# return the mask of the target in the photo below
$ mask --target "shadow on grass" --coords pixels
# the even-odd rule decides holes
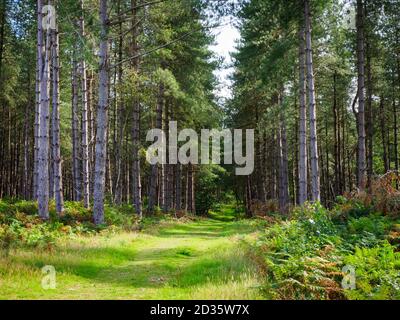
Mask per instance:
[[[53,265],[58,273],[69,274],[87,279],[92,282],[129,288],[157,288],[168,287],[185,289],[209,283],[224,283],[238,277],[245,272],[251,262],[247,259],[243,255],[232,242],[219,241],[219,239],[239,234],[244,235],[255,231],[255,227],[246,221],[232,222],[224,222],[212,220],[202,220],[187,224],[176,224],[160,228],[154,238],[144,239],[121,246],[99,247],[83,247],[61,248],[52,254],[24,255],[12,257],[16,262],[39,269],[46,265]]]
[[[161,237],[184,237],[188,238],[192,237],[205,238],[219,238],[232,236],[238,234],[243,235],[248,234],[254,231],[254,226],[247,223],[239,222],[228,222],[212,221],[212,222],[205,220],[206,221],[201,221],[194,224],[189,224],[175,225],[172,227],[161,229],[158,231],[157,235]]]
[[[95,252],[101,256],[101,261],[96,260],[86,261],[72,261],[68,258],[52,260],[44,258],[18,259],[19,263],[40,268],[47,264],[53,265],[58,273],[65,273],[84,278],[93,282],[129,288],[160,288],[165,286],[184,289],[212,282],[219,283],[224,283],[240,277],[240,275],[246,272],[248,262],[234,250],[230,251],[216,248],[210,255],[206,252],[195,252],[190,257],[180,253],[180,248],[169,248],[167,249],[145,249],[140,252],[141,257],[127,264],[123,263],[119,265],[107,265],[100,262],[109,254],[109,250],[95,249],[82,249],[80,254],[92,256]]]

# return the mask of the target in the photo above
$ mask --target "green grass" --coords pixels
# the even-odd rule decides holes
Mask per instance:
[[[257,299],[261,298],[258,288],[261,282],[257,268],[246,255],[240,244],[240,238],[257,231],[259,226],[257,222],[244,220],[228,222],[211,219],[201,219],[190,223],[162,222],[158,225],[150,224],[140,233],[120,233],[116,234],[106,233],[88,237],[78,237],[60,242],[53,251],[19,249],[6,258],[0,258],[0,299]],[[57,272],[57,288],[53,290],[44,290],[41,286],[42,273],[41,268],[46,265],[53,265]]]
[[[208,215],[213,219],[221,221],[229,222],[237,220],[244,217],[244,212],[238,207],[234,205],[236,204],[220,204],[222,205],[218,205],[216,209],[210,210],[210,211]]]

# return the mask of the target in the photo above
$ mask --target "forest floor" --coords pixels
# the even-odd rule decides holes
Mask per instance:
[[[244,220],[232,221],[229,216],[216,214],[213,219],[202,219],[186,222],[168,221],[157,224],[149,224],[140,232],[108,233],[87,237],[79,237],[63,241],[50,251],[36,250],[19,250],[12,252],[9,257],[0,259],[0,299],[262,299],[258,289],[261,282],[255,265],[247,255],[244,247],[240,244],[243,237],[251,237],[260,227],[256,221]],[[41,271],[44,265],[54,266],[56,273],[56,289],[43,290],[41,283],[44,276]]]

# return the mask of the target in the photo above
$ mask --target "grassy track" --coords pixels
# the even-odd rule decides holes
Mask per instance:
[[[256,268],[245,254],[240,245],[239,238],[256,231],[257,223],[250,221],[227,222],[209,219],[185,223],[170,222],[155,226],[151,224],[140,233],[107,234],[73,239],[64,242],[51,252],[35,251],[18,251],[0,260],[0,299],[177,299],[261,299],[257,289],[259,282]],[[42,275],[41,268],[45,265],[53,265],[57,272],[57,288],[53,290],[43,290],[41,284]]]

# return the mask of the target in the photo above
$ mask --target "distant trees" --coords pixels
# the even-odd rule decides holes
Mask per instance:
[[[396,96],[390,88],[397,87],[394,61],[398,61],[395,45],[387,45],[395,31],[400,29],[395,17],[395,4],[365,0],[355,0],[345,6],[335,2],[311,1],[304,0],[279,3],[272,1],[250,1],[244,4],[239,15],[242,38],[235,58],[234,97],[230,104],[234,111],[232,121],[237,127],[245,123],[264,128],[259,134],[266,138],[267,162],[257,166],[262,171],[252,175],[245,185],[248,190],[243,197],[250,205],[259,202],[255,186],[259,184],[258,177],[263,177],[269,199],[279,199],[279,208],[284,207],[281,166],[274,165],[274,159],[282,159],[282,150],[277,119],[278,105],[270,98],[282,82],[285,88],[283,98],[288,107],[283,116],[288,119],[288,145],[289,189],[291,202],[301,204],[308,200],[322,202],[328,206],[339,195],[357,188],[368,191],[375,174],[386,172],[393,168],[397,170],[398,154],[397,109],[395,99],[387,98]],[[256,103],[260,112],[258,124],[249,119],[247,115],[255,112]],[[278,139],[274,142],[274,132],[278,132]],[[270,17],[267,22],[261,18],[266,16]],[[377,160],[379,155],[382,159],[382,164]],[[254,101],[248,97],[258,97]],[[356,21],[353,27],[350,21]],[[357,83],[356,89],[351,83]]]
[[[219,1],[188,0],[166,1],[119,0],[112,7],[107,0],[14,2],[0,0],[0,197],[20,197],[37,199],[42,219],[49,219],[49,203],[54,199],[57,213],[62,214],[65,200],[82,201],[85,207],[93,206],[94,221],[100,225],[104,220],[104,203],[116,204],[131,203],[137,215],[158,211],[182,211],[205,213],[210,203],[202,199],[210,192],[214,193],[210,199],[220,198],[221,193],[233,193],[238,201],[244,201],[249,215],[254,207],[267,203],[285,213],[290,205],[303,204],[308,200],[330,205],[337,195],[357,189],[368,191],[375,175],[399,168],[398,124],[399,76],[399,4],[382,1],[354,0],[344,6],[336,2],[299,0],[281,1],[242,1],[236,14],[241,36],[234,58],[233,97],[223,102],[218,101],[214,90],[217,84],[213,72],[219,65],[209,48],[213,40],[209,31],[215,21],[206,15],[211,11],[217,14],[226,13],[227,6],[221,7]],[[178,122],[178,129],[189,127],[197,130],[222,127],[255,129],[255,171],[250,177],[234,177],[230,165],[207,170],[195,164],[172,163],[165,165],[149,165],[145,160],[145,132],[151,128],[167,129],[171,120]],[[48,28],[53,17],[49,5],[55,7],[57,14],[55,28]],[[206,181],[222,184],[211,190],[206,187]],[[167,159],[174,154],[167,152]]]

